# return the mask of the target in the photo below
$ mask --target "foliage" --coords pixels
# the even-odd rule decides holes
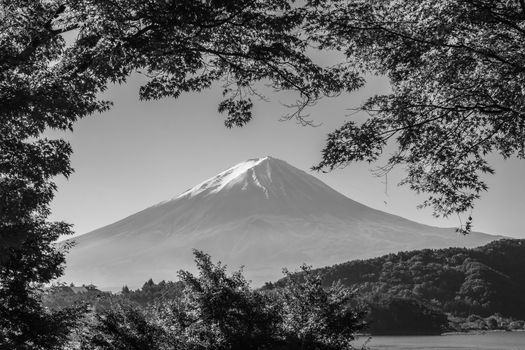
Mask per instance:
[[[36,226],[32,235],[24,241],[22,246],[18,248],[10,247],[10,259],[0,266],[0,349],[26,349],[30,350],[47,349],[58,349],[67,342],[70,331],[76,327],[79,318],[85,310],[83,307],[77,307],[73,306],[53,311],[47,309],[41,304],[42,292],[42,285],[60,274],[65,256],[50,243],[56,240],[59,230],[51,224]]]
[[[310,266],[302,265],[300,277],[285,270],[286,278],[286,283],[280,294],[282,301],[283,328],[289,343],[296,344],[297,348],[304,349],[352,349],[350,342],[354,339],[353,334],[358,330],[362,329],[364,325],[362,321],[363,314],[352,307],[354,296],[350,291],[339,283],[335,283],[328,288],[324,288],[319,274],[313,274]]]
[[[497,313],[488,317],[483,317],[473,314],[467,317],[449,316],[449,329],[458,332],[462,332],[492,330],[506,330],[504,331],[521,330],[525,328],[525,321],[521,320],[517,320],[511,317],[504,317]]]
[[[448,321],[447,317],[442,311],[411,298],[404,298],[384,296],[369,302],[369,311],[367,318],[368,330],[373,334],[398,334],[402,335],[413,334],[440,334],[448,327]]]
[[[49,205],[56,187],[52,181],[53,177],[60,174],[67,177],[71,172],[69,161],[71,147],[64,140],[51,140],[39,137],[46,127],[68,128],[68,119],[75,115],[71,107],[77,105],[76,113],[86,113],[97,108],[89,97],[81,97],[85,90],[78,86],[78,80],[55,74],[52,62],[59,58],[63,41],[59,36],[51,35],[50,23],[60,9],[50,2],[30,1],[1,1],[0,6],[0,99],[2,103],[0,110],[0,347],[22,349],[52,349],[60,346],[64,341],[77,313],[73,310],[64,310],[54,313],[46,311],[40,303],[40,286],[61,274],[61,266],[64,261],[62,251],[51,244],[60,236],[71,232],[68,224],[48,222]]]
[[[0,262],[2,266],[1,305],[8,305],[16,298],[20,311],[27,307],[38,319],[38,306],[34,284],[45,283],[60,275],[61,252],[50,244],[57,238],[72,233],[69,224],[48,222],[49,206],[56,190],[53,178],[59,175],[67,177],[73,172],[70,163],[71,147],[65,140],[44,138],[43,133],[48,129],[72,130],[75,121],[93,113],[106,111],[112,103],[98,99],[109,83],[123,83],[132,72],[143,72],[149,81],[138,91],[141,99],[153,99],[178,96],[182,93],[207,89],[215,82],[222,83],[224,99],[218,110],[227,113],[226,126],[243,125],[252,118],[251,110],[255,84],[261,81],[270,82],[277,90],[294,90],[299,94],[296,112],[289,115],[307,124],[301,111],[322,96],[357,88],[361,82],[354,73],[340,68],[321,68],[306,55],[309,42],[298,31],[304,20],[302,7],[292,7],[289,0],[186,1],[26,0],[1,0],[0,5],[0,167]],[[33,324],[10,309],[2,312],[5,319],[1,331],[10,337],[20,332],[20,327],[29,327]],[[25,270],[34,267],[39,275],[25,274]],[[63,33],[69,33],[73,40],[66,44]],[[14,277],[27,279],[13,282]],[[34,334],[36,328],[23,334]],[[37,264],[30,267],[26,263]]]
[[[525,158],[525,94],[523,87],[525,80],[525,66],[522,58],[525,53],[522,43],[525,37],[524,21],[525,5],[524,1],[490,0],[468,0],[424,1],[395,0],[349,1],[333,0],[328,2],[310,1],[309,33],[320,42],[322,47],[344,51],[349,61],[364,71],[389,76],[392,88],[391,94],[371,98],[362,108],[370,114],[369,118],[362,124],[349,121],[329,135],[322,159],[315,169],[333,169],[357,161],[375,162],[390,142],[398,147],[378,174],[384,174],[397,164],[406,168],[407,176],[401,183],[407,185],[414,191],[428,194],[423,206],[432,206],[436,215],[447,215],[465,212],[472,208],[474,202],[487,187],[481,175],[494,172],[487,160],[487,154],[498,153],[504,158],[515,156],[521,159]],[[470,230],[470,219],[462,228],[465,233]]]
[[[66,309],[53,313],[46,311],[40,303],[40,285],[57,277],[62,273],[63,251],[52,243],[61,236],[71,233],[70,225],[58,222],[48,222],[49,208],[56,187],[52,180],[57,175],[69,176],[72,170],[69,161],[71,147],[63,140],[51,140],[41,137],[42,132],[49,127],[64,129],[69,128],[77,117],[102,109],[106,106],[97,102],[93,93],[93,80],[75,75],[58,73],[58,66],[53,63],[61,58],[65,42],[52,27],[52,21],[64,10],[54,1],[15,1],[5,0],[0,3],[0,98],[2,102],[0,109],[0,340],[3,347],[21,349],[50,349],[58,347],[63,343],[78,312]]]
[[[143,285],[141,289],[131,290],[125,286],[122,291],[120,298],[125,299],[143,306],[150,305],[160,301],[178,299],[182,297],[184,286],[182,282],[162,281],[156,284],[150,279]]]
[[[351,294],[340,285],[324,290],[318,278],[310,276],[300,281],[294,279],[287,288],[278,293],[251,289],[240,271],[228,274],[224,265],[212,263],[209,255],[195,250],[195,259],[199,272],[197,276],[185,271],[179,273],[183,293],[171,299],[162,299],[151,305],[143,307],[120,300],[114,308],[96,314],[94,322],[88,323],[81,335],[81,346],[86,349],[112,350],[129,349],[232,349],[350,349],[350,342],[355,331],[359,329],[361,315],[350,308]],[[149,287],[155,284],[146,283]]]
[[[353,261],[313,271],[319,274],[325,287],[338,281],[343,285],[355,291],[356,295],[370,306],[381,304],[383,309],[391,309],[389,313],[396,313],[394,308],[389,306],[391,300],[405,300],[410,299],[430,309],[436,309],[456,316],[467,317],[472,314],[487,317],[498,313],[507,318],[525,319],[525,304],[522,297],[525,292],[525,240],[500,240],[476,249],[454,248],[435,250],[429,249],[391,254],[372,259]],[[274,284],[272,288],[283,288],[287,281],[283,279]],[[436,327],[429,327],[428,332],[436,331]],[[395,317],[402,317],[401,313]]]
[[[69,287],[75,287],[74,285],[70,286],[59,284],[45,289],[42,298],[42,305],[46,308],[52,310],[60,310],[82,306],[86,308],[93,308],[98,311],[106,310],[110,309],[114,299],[118,298],[110,293],[101,291],[95,288],[80,292],[75,292]]]
[[[211,261],[210,256],[199,251],[195,251],[195,260],[199,273],[197,277],[186,271],[179,272],[180,281],[185,285],[182,301],[170,304],[171,309],[167,320],[176,321],[175,334],[179,335],[190,348],[213,349],[257,349],[270,347],[275,341],[275,335],[277,331],[277,321],[276,310],[271,306],[267,297],[251,289],[239,270],[228,277],[226,267],[220,264],[214,265]]]
[[[125,303],[118,303],[112,309],[106,310],[104,313],[94,314],[95,320],[84,324],[88,331],[80,332],[80,349],[115,350],[132,350],[163,349],[164,332],[162,328],[147,319],[143,311],[133,305]]]
[[[52,180],[57,175],[69,176],[72,171],[69,161],[71,146],[65,140],[52,140],[40,137],[46,128],[69,129],[77,118],[96,111],[103,111],[107,105],[95,101],[96,81],[91,77],[59,72],[60,65],[54,64],[62,58],[65,44],[58,30],[53,29],[52,23],[63,10],[55,1],[17,1],[3,0],[0,9],[0,94],[1,103],[0,116],[0,255],[3,261],[10,257],[8,248],[20,246],[26,238],[45,230],[54,232],[57,237],[71,233],[69,226],[61,223],[51,224],[45,221],[49,211],[48,205],[52,199],[56,187]]]

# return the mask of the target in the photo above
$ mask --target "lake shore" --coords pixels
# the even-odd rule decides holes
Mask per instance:
[[[494,330],[471,330],[462,332],[460,331],[446,332],[439,334],[444,336],[453,335],[477,335],[481,334],[500,333],[506,333],[525,332],[525,329],[498,329]]]
[[[442,336],[465,335],[478,335],[496,333],[525,333],[525,329],[496,329],[494,330],[479,330],[457,331],[448,331],[437,334],[419,333],[421,334],[413,333],[407,333],[403,334],[399,333],[385,333],[381,334],[363,333],[357,333],[355,338],[364,337],[405,337],[434,336]]]
[[[385,349],[398,350],[441,350],[445,349],[450,350],[510,350],[523,349],[525,342],[525,332],[521,331],[506,332],[504,331],[492,331],[484,333],[470,333],[448,334],[429,336],[361,336],[355,340],[354,345],[356,349],[379,350]]]

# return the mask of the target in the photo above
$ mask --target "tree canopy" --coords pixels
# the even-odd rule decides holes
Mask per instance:
[[[170,299],[159,298],[149,307],[141,307],[127,303],[129,296],[120,296],[121,300],[108,310],[96,314],[92,323],[88,324],[79,341],[82,349],[217,349],[234,349],[340,350],[353,349],[351,341],[355,332],[363,327],[362,314],[350,307],[353,297],[353,293],[338,284],[326,289],[322,287],[320,278],[312,273],[309,268],[304,268],[301,280],[288,273],[286,287],[281,290],[268,291],[252,289],[240,270],[229,275],[224,264],[212,262],[210,256],[200,251],[194,251],[195,260],[198,270],[198,275],[185,271],[180,271],[178,284],[183,286],[182,293]],[[164,283],[162,287],[151,282],[144,285],[146,289],[158,287],[165,290],[168,284]]]
[[[358,298],[364,299],[367,303],[386,306],[390,299],[403,298],[413,299],[458,317],[466,317],[473,314],[486,317],[496,314],[521,320],[525,320],[525,303],[522,296],[525,291],[525,270],[523,263],[525,259],[525,240],[515,240],[507,239],[492,242],[484,246],[472,249],[460,248],[450,248],[435,250],[425,249],[386,255],[372,259],[351,261],[312,271],[323,281],[323,286],[327,287],[338,280],[346,287],[354,291]],[[275,283],[276,287],[284,286],[287,280],[283,279]],[[398,313],[398,318],[406,318],[405,322],[410,322],[411,317]],[[417,327],[406,325],[405,332],[415,331]],[[371,322],[379,322],[382,316],[375,315]]]
[[[433,207],[436,214],[446,216],[470,211],[482,191],[488,189],[481,174],[494,172],[486,157],[491,153],[498,153],[503,157],[525,158],[525,73],[523,41],[525,37],[525,2],[516,0],[474,0],[418,1],[398,0],[346,1],[335,0],[327,2],[310,1],[309,32],[326,48],[342,50],[351,64],[363,71],[388,76],[393,90],[390,94],[370,98],[361,108],[370,115],[364,123],[347,122],[329,135],[322,160],[314,169],[331,170],[358,161],[376,162],[389,143],[397,148],[379,173],[386,172],[397,164],[406,168],[407,177],[401,182],[417,192],[429,195],[422,205]],[[467,222],[463,229],[467,232],[471,225]]]
[[[25,295],[18,308],[39,304],[35,286],[60,276],[63,253],[52,242],[59,237],[71,233],[70,225],[48,222],[49,206],[56,190],[53,178],[59,175],[68,176],[73,172],[70,163],[71,147],[65,140],[44,138],[43,133],[48,129],[71,130],[78,119],[110,108],[112,102],[100,100],[100,95],[110,83],[124,83],[132,72],[142,72],[149,80],[138,92],[141,99],[177,98],[181,93],[206,89],[214,82],[222,83],[224,99],[218,106],[219,111],[227,114],[225,126],[243,125],[251,119],[252,96],[256,95],[253,85],[260,81],[270,82],[277,90],[293,90],[298,92],[297,110],[288,117],[302,118],[301,110],[322,96],[356,88],[361,80],[342,68],[321,68],[306,55],[309,40],[298,31],[304,20],[304,9],[292,7],[288,0],[185,1],[63,0],[0,0],[0,165],[0,263],[5,270],[0,281],[0,305],[7,305],[13,296]],[[18,334],[20,329],[34,329],[34,319],[21,317],[11,309],[6,309],[2,334]],[[25,278],[13,290],[11,282],[16,276]],[[74,40],[67,42],[62,35],[67,32],[74,34]],[[37,320],[43,309],[34,309],[33,315]],[[24,274],[31,267],[38,272],[31,274]],[[34,344],[34,340],[24,340],[26,344]]]

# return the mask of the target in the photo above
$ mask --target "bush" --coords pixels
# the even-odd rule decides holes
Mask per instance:
[[[362,326],[361,314],[351,307],[352,294],[339,284],[327,289],[323,288],[319,276],[311,274],[310,268],[304,267],[302,277],[298,278],[288,273],[288,283],[284,288],[266,291],[252,289],[240,271],[228,274],[224,265],[212,263],[209,255],[199,251],[194,251],[198,272],[197,276],[185,271],[179,272],[182,293],[179,297],[168,300],[162,300],[141,310],[139,304],[118,303],[110,310],[97,314],[91,322],[86,323],[86,330],[81,336],[81,349],[108,350],[140,349],[237,350],[297,349],[306,350],[336,350],[351,349],[350,342],[353,338],[353,333]],[[151,281],[148,288],[154,288]]]
[[[487,318],[486,322],[489,329],[493,330],[498,328],[498,321],[494,316],[490,316],[492,317]]]

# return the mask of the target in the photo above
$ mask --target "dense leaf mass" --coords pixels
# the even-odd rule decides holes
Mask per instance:
[[[212,263],[210,256],[195,250],[195,259],[199,272],[198,276],[182,270],[179,274],[180,282],[155,284],[151,279],[141,289],[133,292],[125,287],[120,296],[101,295],[101,299],[114,301],[99,307],[100,300],[95,301],[91,317],[86,318],[84,327],[78,329],[76,340],[71,343],[72,348],[108,350],[151,349],[238,350],[251,349],[351,350],[354,333],[362,327],[362,314],[351,307],[355,295],[338,283],[325,289],[319,276],[311,273],[310,267],[302,266],[302,279],[297,279],[295,275],[287,273],[287,286],[281,289],[271,291],[253,290],[240,271],[228,274],[224,265]],[[140,306],[132,300],[139,294],[151,298],[152,303]],[[48,305],[56,307],[65,299],[55,293],[48,300]],[[93,302],[89,293],[78,295]]]
[[[383,299],[402,298],[409,298],[456,316],[478,315],[485,317],[495,314],[525,320],[525,302],[523,298],[525,291],[525,240],[500,240],[476,249],[453,248],[434,250],[423,250],[397,253],[366,260],[357,260],[316,270],[321,275],[325,286],[337,281],[356,292],[359,297],[372,303],[383,303]],[[284,284],[281,280],[277,285]]]
[[[85,310],[83,306],[68,305],[58,310],[51,310],[42,305],[43,284],[61,274],[64,257],[63,253],[55,248],[52,244],[58,237],[58,232],[62,232],[61,224],[52,224],[41,221],[43,219],[36,217],[34,222],[30,237],[26,239],[21,247],[10,249],[10,259],[0,265],[0,349],[40,350],[59,349],[68,341],[70,331],[77,326],[77,321]]]
[[[330,134],[318,169],[333,169],[357,161],[375,162],[389,143],[397,145],[397,149],[382,170],[387,171],[400,163],[407,171],[407,177],[401,182],[417,192],[429,194],[423,205],[433,207],[436,214],[445,216],[470,210],[474,202],[487,187],[480,175],[494,172],[485,157],[490,153],[498,153],[505,158],[513,156],[523,159],[525,155],[525,77],[524,50],[525,28],[525,5],[524,1],[490,0],[473,0],[419,1],[399,0],[343,1],[336,0],[328,2],[311,1],[310,33],[325,47],[344,51],[349,61],[364,71],[389,76],[392,88],[391,94],[372,97],[363,107],[371,116],[361,125],[351,120]]]

